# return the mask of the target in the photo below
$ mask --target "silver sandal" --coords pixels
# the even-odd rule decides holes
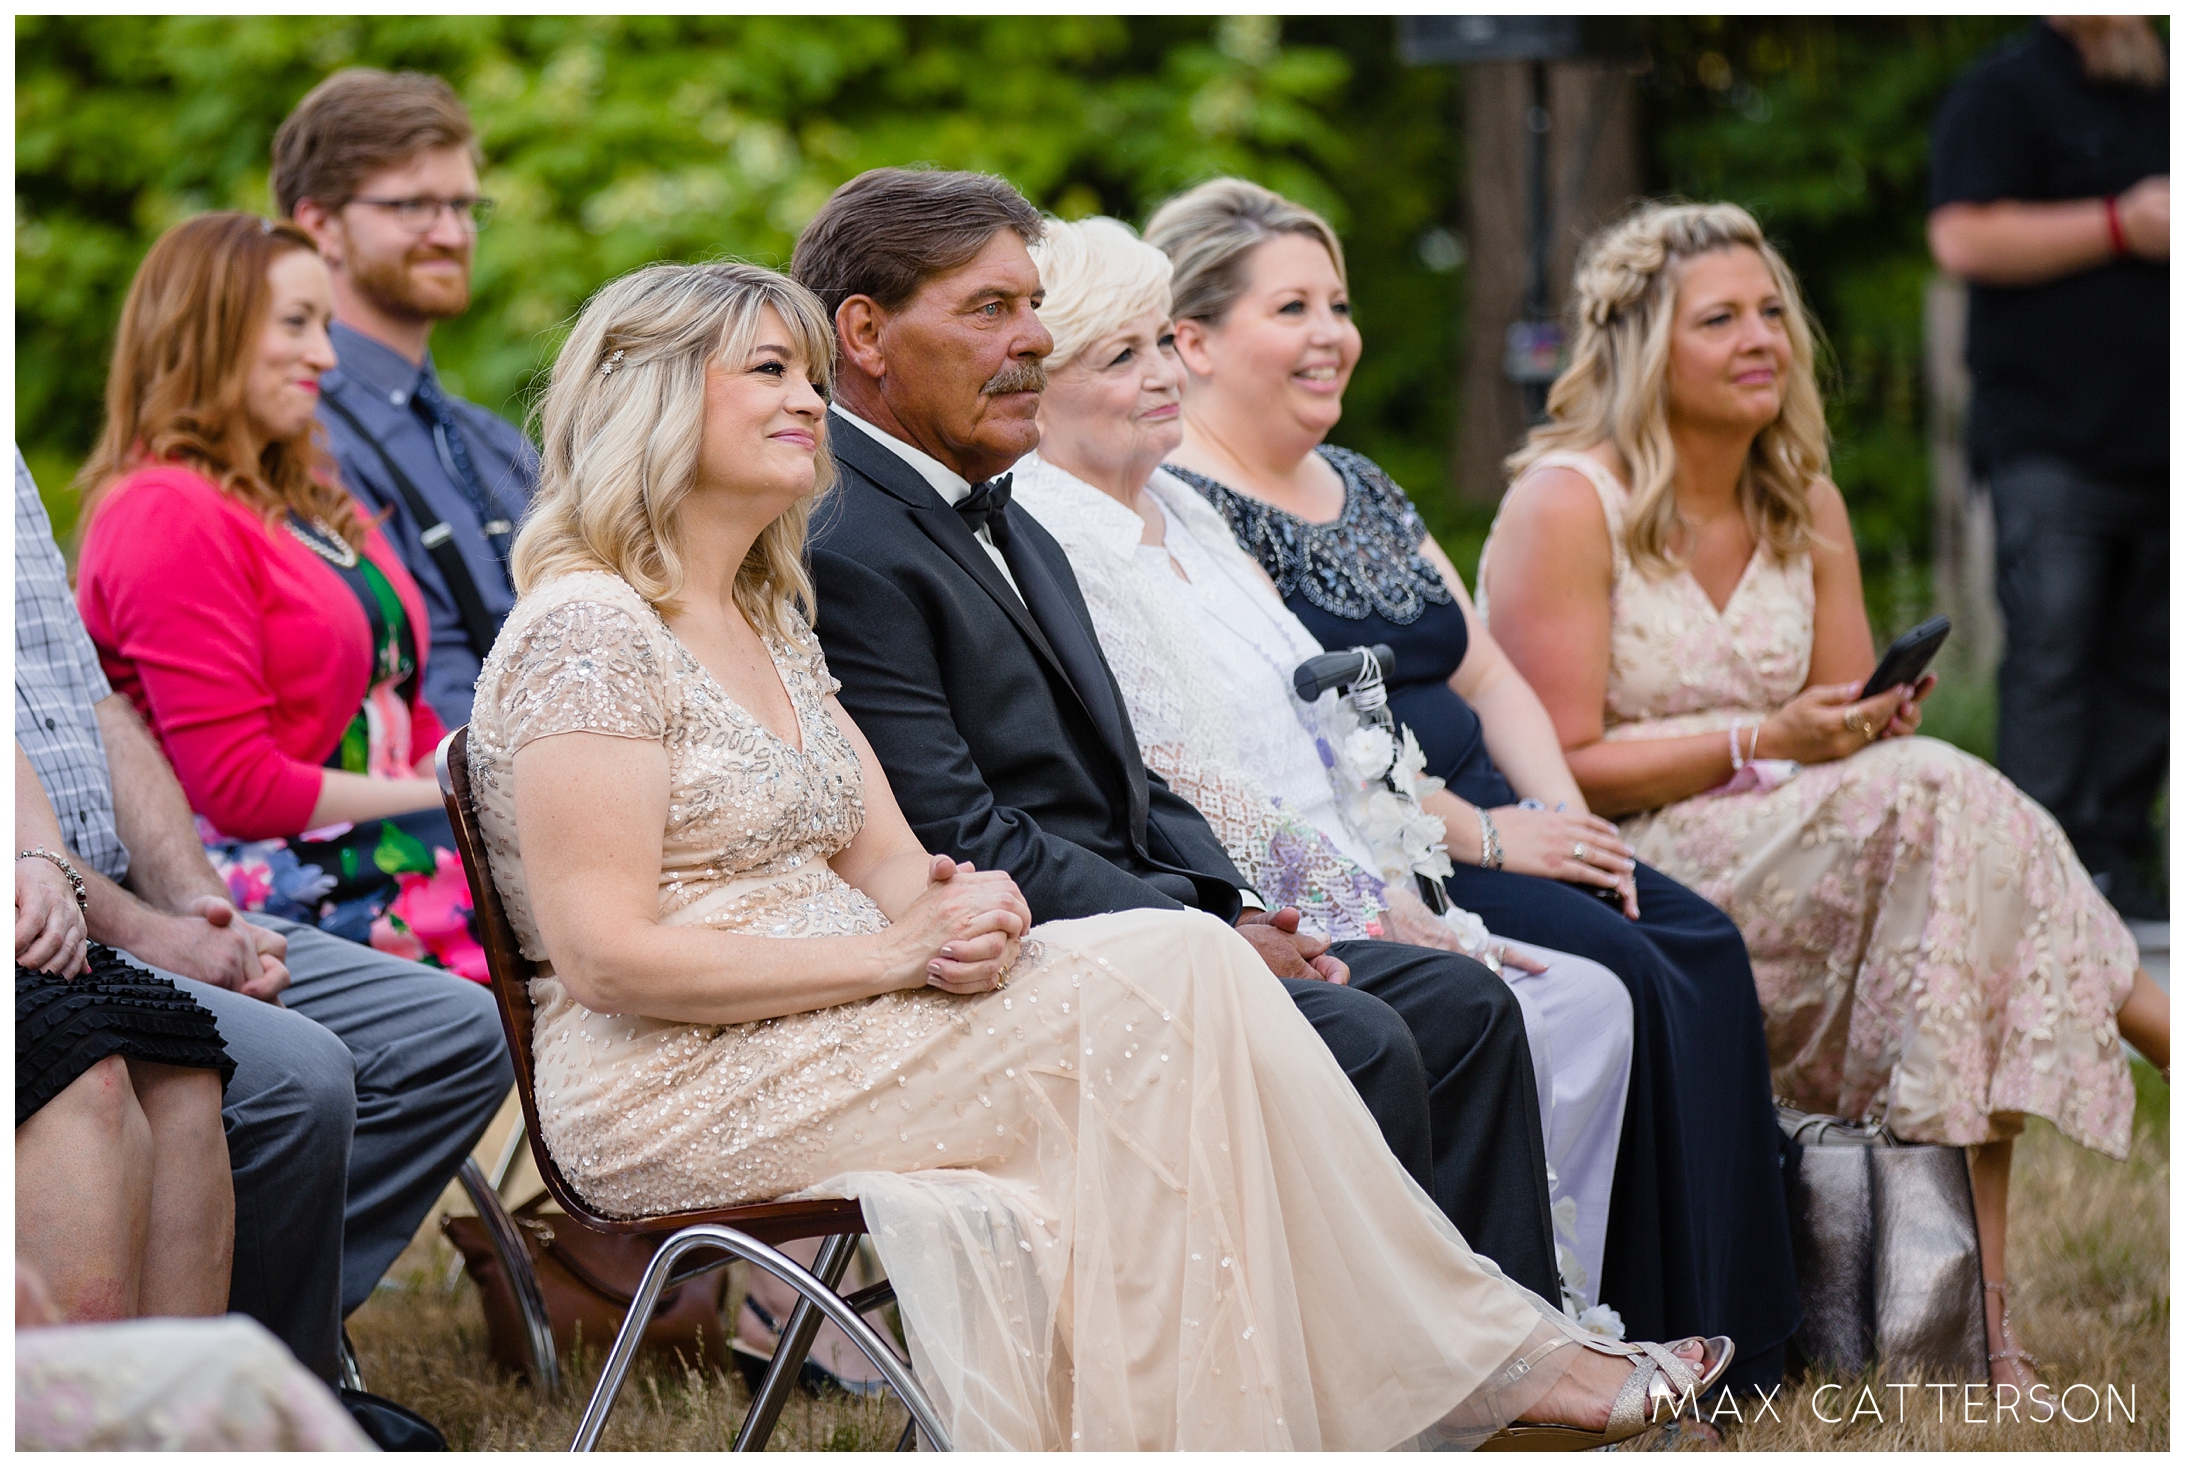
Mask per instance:
[[[2038,1374],[2043,1362],[2012,1343],[2009,1348],[1987,1354],[1987,1360],[1991,1366],[1999,1361],[2014,1360],[2021,1362],[2029,1373]],[[1983,1280],[1983,1289],[1997,1294],[2002,1301],[1999,1334],[2008,1342],[2013,1341],[2008,1303],[2011,1286],[2008,1282],[1993,1282]]]
[[[1563,1344],[1579,1344],[1598,1353],[1630,1358],[1636,1363],[1612,1402],[1606,1427],[1598,1432],[1567,1424],[1512,1422],[1480,1445],[1479,1450],[1520,1451],[1589,1450],[1626,1441],[1663,1420],[1664,1406],[1671,1421],[1686,1403],[1695,1405],[1719,1382],[1734,1356],[1735,1345],[1727,1335],[1705,1338],[1702,1368],[1675,1356],[1674,1349],[1699,1337],[1664,1345],[1645,1341],[1632,1343],[1565,1336],[1541,1346],[1524,1360],[1528,1366]]]

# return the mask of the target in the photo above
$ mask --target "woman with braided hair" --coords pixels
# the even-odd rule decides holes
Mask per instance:
[[[1573,361],[1549,393],[1549,419],[1509,461],[1514,479],[1481,564],[1480,611],[1541,698],[1588,804],[1613,816],[1641,858],[1692,886],[1735,918],[1753,955],[1777,1092],[1809,1110],[1882,1119],[1904,1139],[1971,1146],[1994,1378],[2027,1388],[2033,1377],[2004,1320],[2004,1226],[2012,1140],[2032,1112],[2083,1144],[2122,1158],[2130,1138],[2135,1096],[2120,1036],[2167,1065],[2168,1000],[2137,967],[2133,941],[2049,815],[1981,760],[1916,734],[1932,675],[1861,698],[1876,663],[1845,500],[1832,481],[1811,328],[1792,274],[1744,209],[1712,205],[1646,205],[1593,240],[1578,266]]]

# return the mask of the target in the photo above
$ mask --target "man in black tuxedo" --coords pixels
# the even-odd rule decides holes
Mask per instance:
[[[1025,245],[1039,236],[1039,214],[1001,179],[972,174],[882,168],[843,185],[799,238],[792,272],[833,311],[841,351],[828,436],[840,482],[814,514],[810,558],[818,593],[818,632],[845,705],[876,751],[903,812],[929,849],[1013,875],[1039,922],[1134,908],[1194,908],[1219,916],[1250,940],[1349,1074],[1397,1156],[1479,1251],[1547,1299],[1558,1297],[1534,1076],[1518,1004],[1485,967],[1453,954],[1383,942],[1326,943],[1296,931],[1296,912],[1266,913],[1199,812],[1146,768],[1065,553],[1028,513],[1009,509],[1007,468],[1037,444],[1036,410],[1052,339],[1038,321],[1039,278]]]

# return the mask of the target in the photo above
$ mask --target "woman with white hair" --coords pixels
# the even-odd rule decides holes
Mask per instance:
[[[898,1296],[915,1368],[957,1447],[971,1449],[1383,1448],[1407,1441],[1474,1445],[1503,1427],[1598,1445],[1644,1428],[1652,1389],[1707,1392],[1731,1359],[1729,1340],[1626,1347],[1599,1342],[1477,1256],[1393,1156],[1338,1063],[1243,938],[1204,913],[1139,910],[1038,926],[1012,878],[926,853],[903,817],[869,745],[842,708],[815,635],[802,547],[812,502],[828,481],[824,411],[836,337],[816,296],[773,271],[721,263],[653,266],[608,285],[587,305],[557,358],[543,403],[541,487],[512,559],[520,597],[481,673],[469,747],[481,825],[532,979],[541,1142],[593,1207],[624,1218],[798,1195],[856,1198]]]
[[[2167,1065],[2168,999],[2137,966],[2135,945],[2049,814],[1979,759],[1915,733],[1933,676],[1859,696],[1876,663],[1847,507],[1832,481],[1811,329],[1793,276],[1750,215],[1732,204],[1647,205],[1592,240],[1576,273],[1577,332],[1570,366],[1549,393],[1549,420],[1509,462],[1515,477],[1481,566],[1481,615],[1492,587],[1495,633],[1542,698],[1587,801],[1614,815],[1640,855],[1724,906],[1745,933],[1766,1014],[1776,1091],[1809,1110],[1880,1118],[1906,1139],[1970,1147],[1995,1377],[2025,1388],[2032,1378],[2003,1318],[2005,1214],[2012,1142],[2028,1112],[2049,1118],[2071,1139],[2121,1158],[2128,1148],[2136,1097],[2118,1035]]]
[[[1415,874],[1447,870],[1439,819],[1371,797],[1378,769],[1347,779],[1338,759],[1357,732],[1332,690],[1308,705],[1294,695],[1290,672],[1324,649],[1286,609],[1263,571],[1237,548],[1220,516],[1158,464],[1181,441],[1181,370],[1171,341],[1168,258],[1112,218],[1050,223],[1034,251],[1045,295],[1039,316],[1056,340],[1040,410],[1041,449],[1014,467],[1014,501],[1033,513],[1067,551],[1148,766],[1202,811],[1256,891],[1300,911],[1303,927],[1332,941],[1372,937],[1464,952],[1500,969],[1521,1004],[1533,1053],[1566,1303],[1576,1312],[1597,1303],[1611,1186],[1631,1059],[1631,1001],[1616,977],[1589,959],[1492,939],[1471,913],[1435,916],[1417,894]]]

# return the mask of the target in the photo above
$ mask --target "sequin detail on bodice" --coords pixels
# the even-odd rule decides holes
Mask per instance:
[[[601,572],[564,576],[527,596],[512,614],[481,675],[469,749],[481,821],[508,911],[526,956],[543,960],[514,837],[512,762],[523,744],[555,733],[582,731],[661,742],[669,764],[669,809],[663,839],[659,905],[664,921],[695,920],[732,930],[792,936],[874,931],[884,924],[875,908],[824,864],[855,837],[864,820],[857,754],[824,705],[835,685],[809,632],[797,623],[798,642],[768,638],[768,651],[796,713],[801,750],[773,733],[728,696],[628,583]]]
[[[1169,464],[1167,470],[1195,488],[1226,518],[1239,543],[1267,569],[1284,598],[1301,593],[1312,605],[1350,621],[1377,614],[1401,626],[1416,621],[1430,605],[1449,605],[1454,598],[1434,566],[1419,552],[1427,531],[1411,502],[1377,465],[1353,451],[1323,444],[1317,451],[1342,477],[1346,489],[1342,512],[1333,522],[1312,523],[1192,471]]]

